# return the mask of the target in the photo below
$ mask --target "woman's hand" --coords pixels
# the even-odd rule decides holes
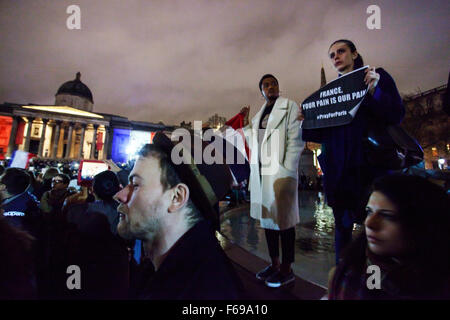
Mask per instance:
[[[244,115],[244,126],[247,126],[249,122],[249,115],[250,109],[250,105],[248,105],[246,106],[241,109],[239,113]]]
[[[380,74],[379,74],[374,70],[377,68],[368,66],[370,67],[365,70],[366,75],[364,79],[365,84],[369,86],[368,89],[369,93],[373,95],[374,92],[380,78]]]
[[[304,116],[303,114],[301,105],[297,106],[299,107],[299,111],[297,119],[298,121],[302,121],[304,120]]]
[[[240,111],[239,113],[244,114],[242,115],[248,116],[250,109],[250,105],[246,105],[248,106],[243,107]]]

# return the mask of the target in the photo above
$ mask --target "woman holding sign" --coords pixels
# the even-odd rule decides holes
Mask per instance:
[[[303,140],[322,144],[322,151],[318,159],[324,175],[324,188],[328,205],[332,207],[335,220],[335,234],[336,262],[338,262],[342,250],[351,240],[354,220],[364,220],[364,204],[367,203],[368,188],[375,177],[387,174],[386,170],[374,167],[370,165],[364,151],[364,140],[367,136],[368,122],[383,124],[399,124],[404,116],[404,107],[394,81],[390,75],[383,69],[368,66],[364,80],[368,88],[368,92],[351,122],[345,125],[315,129],[303,129]],[[330,60],[339,75],[342,76],[364,66],[363,59],[352,42],[348,40],[336,40],[330,47],[328,52]]]

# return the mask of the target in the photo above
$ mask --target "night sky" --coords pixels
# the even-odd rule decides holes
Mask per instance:
[[[132,120],[178,124],[182,121],[206,120],[215,113],[229,118],[234,115],[245,105],[250,104],[252,117],[264,102],[257,87],[260,77],[266,73],[272,73],[279,79],[281,94],[300,103],[320,86],[320,69],[323,62],[328,82],[337,77],[327,56],[329,45],[335,40],[345,37],[354,41],[366,64],[383,67],[393,76],[401,93],[415,93],[419,88],[423,91],[445,84],[448,78],[450,51],[450,1],[343,1],[207,0],[203,1],[139,0],[27,0],[0,0],[0,102],[54,104],[54,96],[60,84],[74,79],[77,71],[82,72],[81,80],[93,91],[94,111],[125,116]],[[369,30],[365,24],[369,14],[365,11],[370,4],[377,4],[381,10],[381,30]],[[65,24],[69,16],[65,10],[74,3],[81,8],[81,30],[69,30]]]

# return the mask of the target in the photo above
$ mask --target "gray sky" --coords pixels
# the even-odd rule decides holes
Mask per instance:
[[[424,91],[446,83],[448,78],[450,51],[449,31],[450,1],[368,1],[208,0],[203,1],[139,0],[0,0],[0,102],[54,104],[54,95],[61,84],[74,78],[77,71],[82,72],[81,80],[91,89],[94,99],[94,111],[121,115],[133,120],[178,124],[182,121],[205,120],[215,113],[229,118],[234,115],[245,105],[251,104],[251,116],[255,114],[264,102],[257,87],[260,77],[266,73],[272,73],[279,79],[281,94],[300,103],[320,86],[320,69],[323,62],[328,82],[337,77],[327,57],[328,46],[335,40],[345,37],[354,41],[366,64],[383,67],[393,76],[401,93],[415,92],[419,88]],[[69,30],[66,26],[67,6],[77,4],[81,9],[81,30]],[[381,30],[368,30],[366,8],[373,3],[381,8]]]

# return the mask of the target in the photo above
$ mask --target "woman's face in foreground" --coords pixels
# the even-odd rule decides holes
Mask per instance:
[[[369,250],[378,255],[383,256],[387,256],[400,258],[407,253],[407,241],[398,218],[398,211],[395,205],[381,192],[375,191],[371,195],[366,208],[367,213],[367,217],[365,221],[365,229]]]
[[[358,55],[356,51],[352,53],[349,47],[346,43],[342,42],[337,42],[330,47],[329,52],[329,57],[334,67],[338,73],[343,74],[353,71],[354,67],[354,61]]]

